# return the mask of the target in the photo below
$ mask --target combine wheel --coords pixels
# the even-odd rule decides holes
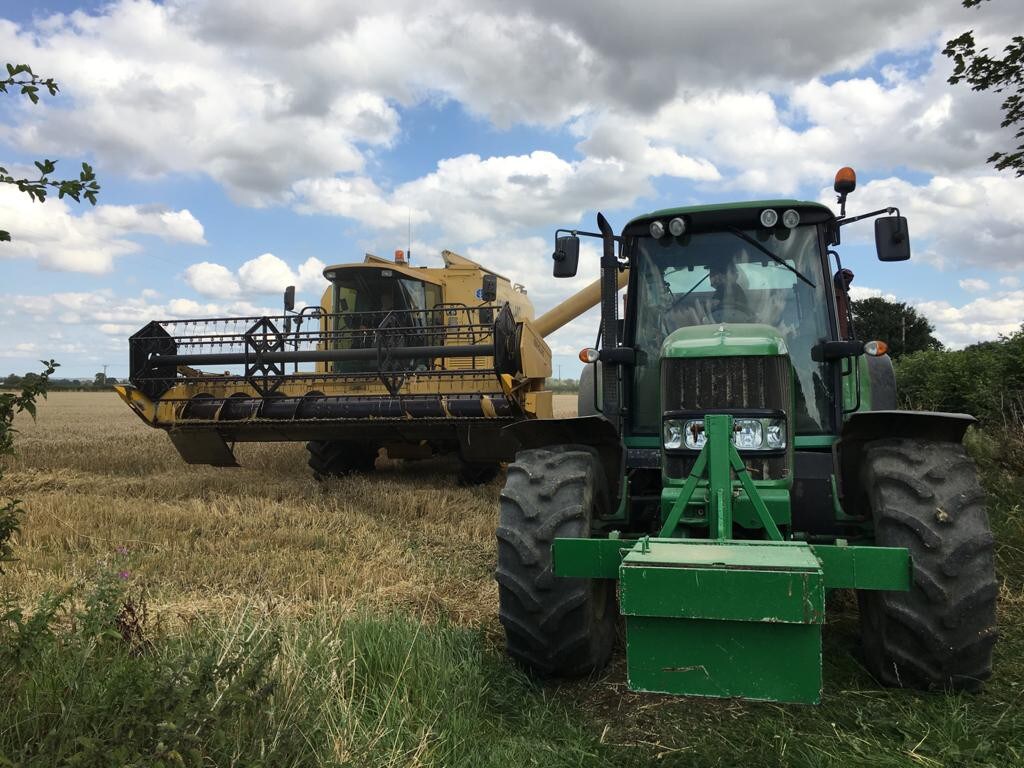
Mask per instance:
[[[374,471],[378,448],[351,441],[311,441],[306,444],[309,455],[308,463],[318,481],[328,477],[354,473],[366,473]]]
[[[866,446],[861,478],[873,515],[877,545],[908,548],[914,572],[910,591],[863,591],[859,593],[864,651],[870,670],[883,684],[908,688],[976,691],[991,674],[992,650],[996,639],[995,606],[998,587],[994,571],[993,539],[985,510],[985,500],[973,463],[959,444],[913,439],[891,439],[871,443]]]
[[[601,466],[591,452],[566,448],[522,450],[508,469],[506,484],[501,493],[497,536],[498,552],[499,616],[505,628],[508,654],[539,676],[583,676],[603,667],[610,656],[616,629],[614,581],[604,580],[559,578],[552,573],[551,542],[556,538],[589,538],[592,517],[605,501],[600,486]]]

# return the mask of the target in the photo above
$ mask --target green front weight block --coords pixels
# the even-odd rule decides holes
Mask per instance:
[[[621,611],[626,617],[628,682],[632,690],[695,696],[734,697],[781,702],[818,703],[821,695],[821,627],[824,620],[825,579],[821,565],[808,544],[666,539],[641,539],[625,556],[619,569]]]

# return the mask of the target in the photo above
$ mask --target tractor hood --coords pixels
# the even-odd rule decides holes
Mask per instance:
[[[685,358],[751,356],[779,356],[788,354],[787,345],[779,331],[771,326],[763,324],[722,323],[713,325],[693,326],[678,329],[669,335],[662,344],[661,358]]]

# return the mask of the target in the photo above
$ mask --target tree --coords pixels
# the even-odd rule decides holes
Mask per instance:
[[[954,70],[947,82],[954,84],[965,81],[976,91],[992,90],[997,93],[1010,92],[1002,103],[1004,117],[1000,127],[1009,128],[1017,126],[1015,139],[1024,139],[1024,35],[1015,35],[1003,50],[1005,57],[997,58],[987,54],[988,48],[977,49],[972,29],[947,43],[943,53],[954,60]],[[1024,141],[1013,152],[996,151],[987,160],[999,170],[1014,169],[1018,177],[1024,176]],[[983,0],[963,0],[963,5],[968,8],[979,6]]]
[[[17,186],[19,190],[26,193],[34,201],[43,202],[50,191],[57,190],[58,198],[62,199],[67,196],[79,203],[83,197],[95,206],[100,188],[90,165],[84,162],[78,179],[52,179],[51,175],[55,173],[56,161],[45,159],[34,163],[40,174],[38,179],[18,178],[11,175],[6,168],[0,166],[0,182]],[[38,104],[40,88],[45,88],[51,97],[59,92],[59,85],[51,78],[42,78],[34,73],[28,65],[6,63],[7,78],[0,80],[0,92],[9,93],[8,88],[20,88],[20,93],[25,96],[34,104]],[[0,241],[7,241],[11,239],[9,232],[0,229]]]
[[[0,393],[0,458],[14,454],[14,437],[17,431],[13,426],[14,416],[20,412],[26,412],[34,419],[36,415],[36,400],[40,397],[45,397],[49,379],[58,365],[52,361],[43,361],[46,370],[41,374],[32,375],[31,380],[26,376],[20,393]],[[2,573],[2,563],[10,559],[11,554],[10,539],[19,529],[20,516],[23,512],[18,499],[11,498],[0,504],[0,573]],[[3,474],[3,465],[0,463],[0,480]]]
[[[902,302],[897,302],[878,297],[852,301],[855,331],[858,338],[866,340],[881,340],[887,342],[892,358],[924,350],[941,350],[944,346],[933,336],[934,328],[927,318],[920,314],[912,307]]]

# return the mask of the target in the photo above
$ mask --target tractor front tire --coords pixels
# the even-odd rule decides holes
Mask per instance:
[[[579,677],[601,669],[608,661],[616,634],[615,581],[556,577],[552,571],[551,543],[556,538],[589,538],[592,518],[606,502],[601,484],[601,467],[596,457],[587,450],[554,448],[520,451],[508,469],[506,483],[501,493],[497,536],[498,558],[496,577],[499,587],[499,615],[505,631],[508,655],[539,677]]]
[[[311,441],[306,444],[309,455],[308,464],[317,480],[353,473],[368,473],[374,470],[378,451],[377,447],[371,447],[352,441]]]
[[[998,589],[994,567],[994,543],[985,509],[985,498],[974,466],[961,444],[915,439],[888,439],[867,444],[860,476],[873,514],[876,545],[908,548],[913,566],[910,591],[861,591],[859,595],[864,652],[870,671],[885,685],[926,690],[977,691],[991,674],[993,644],[996,639],[996,600]]]

